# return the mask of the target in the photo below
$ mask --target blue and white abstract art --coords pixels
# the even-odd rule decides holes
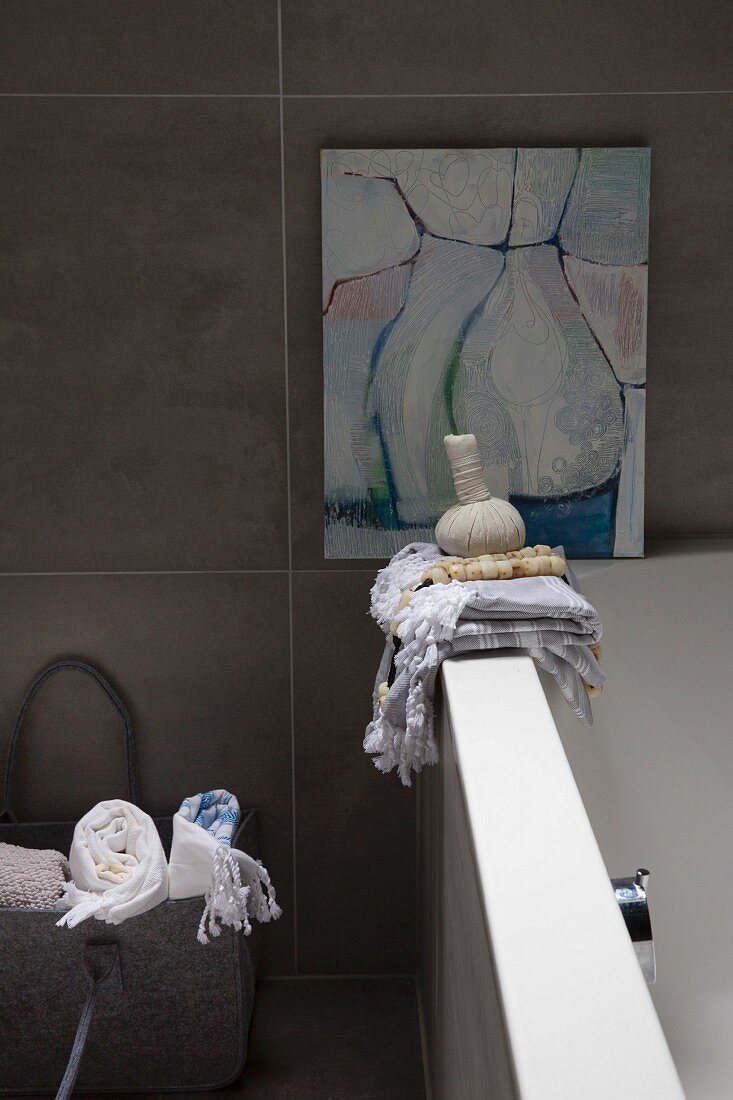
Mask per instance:
[[[643,555],[644,427],[650,150],[643,148],[504,149],[476,150],[323,150],[322,156],[325,437],[325,554],[332,558],[384,557],[413,540],[434,540],[434,523],[456,501],[442,440],[445,433],[475,433],[492,493],[508,498],[522,512],[531,542],[561,543],[574,558]]]

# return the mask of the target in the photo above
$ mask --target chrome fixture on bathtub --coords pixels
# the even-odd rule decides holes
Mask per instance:
[[[633,878],[619,878],[610,880],[636,952],[637,957],[647,984],[654,984],[656,977],[656,965],[654,943],[648,906],[647,891],[650,873],[646,868],[639,868]]]

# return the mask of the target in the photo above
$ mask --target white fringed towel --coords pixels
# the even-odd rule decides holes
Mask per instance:
[[[110,924],[116,924],[151,909],[168,897],[168,874],[165,853],[156,827],[151,817],[132,803],[119,799],[99,802],[75,826],[69,860],[72,882],[65,885],[65,902],[71,907],[57,923],[73,927],[91,916]]]
[[[402,590],[419,585],[422,572],[446,555],[435,544],[413,543],[404,548],[379,572],[371,593],[371,614],[385,632],[386,642],[373,693],[373,719],[365,731],[364,750],[374,755],[376,768],[387,773],[395,767],[404,785],[411,785],[411,773],[437,761],[438,751],[434,733],[433,699],[437,674],[443,660],[464,652],[505,648],[524,648],[541,668],[553,676],[573,711],[587,726],[593,722],[585,681],[597,688],[606,680],[590,647],[600,639],[603,629],[598,614],[577,589],[577,582],[568,566],[565,580],[550,576],[490,581],[453,582],[419,589],[405,608],[398,610]],[[394,677],[386,697],[380,698],[379,685],[388,679],[394,658]],[[400,648],[396,650],[390,624],[396,620]]]
[[[251,931],[250,917],[264,923],[280,917],[282,911],[276,902],[276,895],[266,868],[243,851],[230,847],[239,824],[240,813],[237,799],[227,791],[217,790],[185,799],[173,820],[173,835],[169,867],[169,897],[174,900],[199,896],[206,898],[197,936],[200,942],[206,944],[211,936],[220,936],[221,926],[230,926],[249,935]]]

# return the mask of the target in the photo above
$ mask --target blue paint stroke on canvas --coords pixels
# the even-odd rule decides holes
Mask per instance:
[[[562,545],[569,557],[603,558],[612,556],[614,548],[614,514],[618,489],[618,476],[614,476],[609,483],[588,495],[572,496],[563,499],[539,501],[535,499],[510,494],[511,503],[519,509],[532,536],[538,542],[552,546]]]
[[[643,552],[644,435],[649,174],[649,149],[568,149],[418,150],[327,150],[322,153],[325,435],[325,553],[329,558],[386,557],[412,539],[434,539],[434,523],[455,498],[441,439],[448,431],[476,434],[492,493],[510,497],[525,517],[530,541],[563,542],[573,556],[640,556]]]

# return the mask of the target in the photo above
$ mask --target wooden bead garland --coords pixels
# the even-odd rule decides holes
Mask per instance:
[[[565,559],[558,555],[552,554],[550,545],[538,544],[533,547],[528,546],[516,551],[506,553],[484,554],[474,558],[451,557],[437,561],[426,569],[420,577],[419,585],[448,584],[455,580],[460,582],[486,580],[508,580],[539,576],[563,576],[567,567]],[[409,588],[403,591],[395,611],[399,612],[410,603],[416,589]],[[391,632],[395,635],[398,624],[396,620],[391,623]]]
[[[471,558],[453,557],[436,562],[422,573],[420,584],[429,581],[446,584],[453,580],[463,581],[480,580],[508,580],[523,577],[546,576],[563,576],[566,570],[566,562],[561,556],[552,554],[551,547],[539,544],[533,547],[525,547],[520,550],[506,553],[486,554]]]

